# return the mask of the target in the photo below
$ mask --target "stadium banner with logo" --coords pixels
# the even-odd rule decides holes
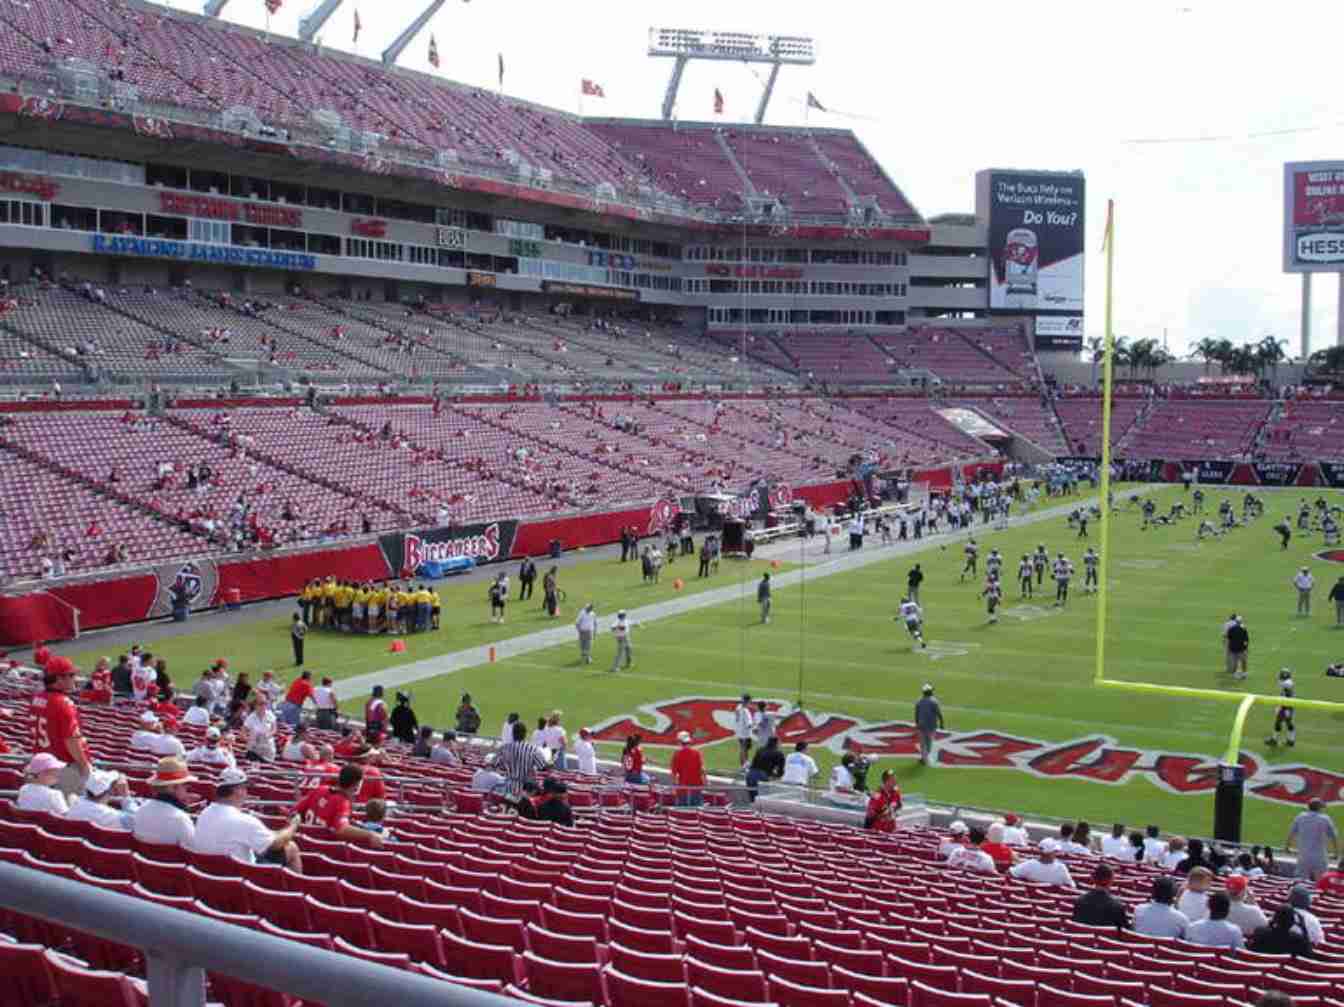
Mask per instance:
[[[1038,316],[1035,320],[1035,349],[1042,350],[1081,352],[1083,337],[1083,319],[1082,315],[1052,316]]]
[[[1301,463],[1289,462],[1258,462],[1251,465],[1259,485],[1268,486],[1287,486],[1298,485],[1299,475],[1303,467]]]
[[[1284,221],[1283,252],[1285,273],[1344,272],[1344,161],[1287,162],[1284,167]]]
[[[1322,461],[1318,464],[1323,483],[1327,486],[1337,488],[1344,488],[1344,463]]]
[[[452,560],[468,558],[478,565],[509,558],[512,554],[518,524],[517,520],[502,520],[480,524],[442,526],[390,533],[380,536],[380,546],[394,576],[411,577],[424,564],[442,564]]]
[[[172,614],[175,599],[179,595],[189,610],[201,610],[215,603],[218,573],[215,561],[209,558],[198,558],[159,565],[154,572],[158,587],[154,603],[148,614],[149,618],[160,618]]]
[[[989,268],[989,307],[996,311],[1081,315],[1084,309],[1085,215],[1085,180],[1079,172],[1013,171],[990,169],[976,173],[976,217],[988,220]]]

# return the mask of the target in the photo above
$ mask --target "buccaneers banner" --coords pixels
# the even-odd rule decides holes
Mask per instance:
[[[1261,485],[1268,486],[1292,486],[1298,484],[1298,477],[1302,467],[1301,463],[1287,462],[1257,462],[1252,465],[1256,478]]]
[[[503,520],[484,524],[447,526],[386,534],[380,537],[380,545],[395,576],[412,576],[424,562],[443,563],[451,559],[470,558],[478,564],[509,558],[518,526],[517,520]]]
[[[1323,482],[1328,486],[1338,488],[1344,488],[1344,463],[1332,462],[1319,462],[1319,468]]]
[[[940,766],[1016,771],[1042,779],[1070,779],[1117,786],[1141,777],[1169,792],[1180,795],[1213,793],[1218,781],[1219,759],[1207,755],[1126,748],[1105,735],[1091,735],[1063,742],[1042,741],[992,731],[938,732],[934,762]],[[784,749],[803,741],[839,753],[853,749],[871,757],[918,758],[920,740],[913,724],[903,721],[865,722],[843,714],[803,712],[784,700],[766,700],[767,708],[779,718],[775,730]],[[639,733],[646,744],[676,747],[679,732],[689,732],[696,748],[734,740],[734,713],[738,698],[684,697],[642,706],[637,711],[644,723],[629,715],[613,717],[593,727],[595,741],[621,742],[631,733]],[[1251,753],[1242,752],[1239,760],[1246,777],[1246,793],[1260,799],[1301,807],[1318,798],[1327,803],[1344,801],[1344,774],[1300,764],[1270,765]]]
[[[215,561],[206,557],[181,562],[159,565],[154,571],[158,588],[153,606],[146,618],[164,617],[172,613],[174,600],[180,597],[190,610],[202,610],[218,603],[215,597],[218,573]]]

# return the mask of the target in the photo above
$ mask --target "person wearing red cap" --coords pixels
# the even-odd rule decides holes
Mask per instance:
[[[69,798],[82,793],[92,766],[86,743],[81,732],[78,712],[69,695],[75,685],[75,668],[67,657],[49,657],[44,664],[44,691],[33,698],[30,705],[34,735],[32,748],[33,754],[48,753],[65,764],[56,787]]]
[[[1327,871],[1316,880],[1317,888],[1320,893],[1337,898],[1344,898],[1344,858],[1342,858],[1333,870]]]
[[[1226,878],[1224,884],[1230,903],[1227,920],[1239,928],[1244,937],[1250,937],[1257,929],[1268,925],[1268,919],[1256,903],[1249,886],[1249,879],[1243,875],[1233,875]]]

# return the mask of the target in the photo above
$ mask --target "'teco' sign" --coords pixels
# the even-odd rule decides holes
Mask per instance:
[[[1344,161],[1291,162],[1285,165],[1284,190],[1284,271],[1289,272],[1337,272],[1344,266]]]

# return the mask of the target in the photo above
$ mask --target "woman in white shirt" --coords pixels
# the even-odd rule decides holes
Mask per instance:
[[[65,816],[69,810],[65,795],[55,787],[66,764],[47,753],[40,753],[32,758],[25,769],[25,782],[17,792],[16,806],[19,810],[46,813],[58,816]]]
[[[553,710],[549,716],[542,731],[543,745],[554,753],[554,765],[560,769],[566,768],[565,754],[568,738],[567,733],[561,724],[562,710]]]
[[[588,728],[582,728],[579,733],[579,737],[574,746],[574,752],[577,762],[577,770],[580,774],[594,776],[598,775],[597,760],[595,747],[591,740],[591,733]]]
[[[124,777],[116,772],[94,770],[85,783],[85,793],[79,796],[71,806],[66,820],[73,821],[86,821],[107,829],[128,832],[132,829],[134,812],[139,803],[130,800],[128,786]],[[113,807],[109,802],[114,799],[120,800],[120,809]]]
[[[275,736],[277,723],[275,715],[269,708],[264,695],[258,693],[253,697],[251,714],[244,720],[243,727],[247,756],[265,762],[272,762],[276,760],[276,747]]]

